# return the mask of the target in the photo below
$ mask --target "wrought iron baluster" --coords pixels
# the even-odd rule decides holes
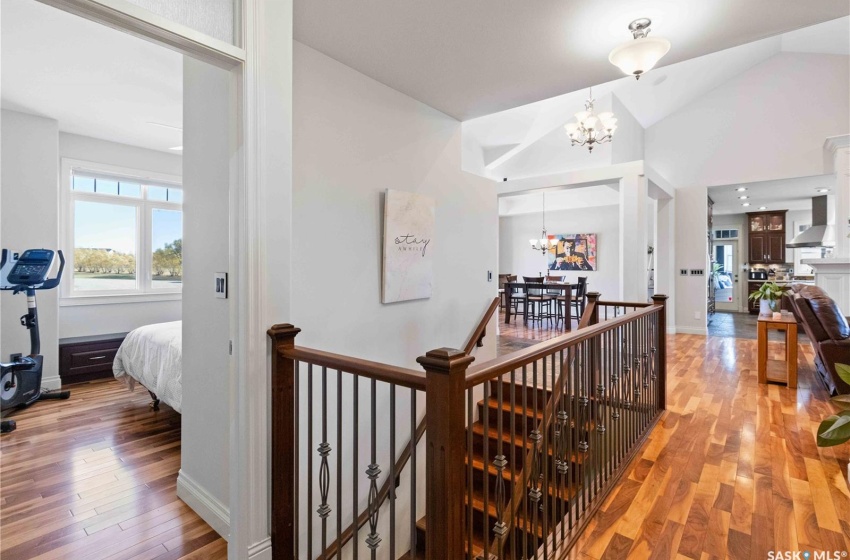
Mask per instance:
[[[510,451],[511,457],[510,461],[511,471],[511,483],[512,495],[517,483],[517,473],[519,472],[516,461],[516,416],[517,412],[516,391],[516,370],[512,369],[510,375],[510,391],[509,395],[510,401],[510,432],[511,442]],[[509,539],[511,544],[510,557],[511,560],[516,560],[517,543],[516,530],[512,531],[513,537]],[[515,513],[511,522],[511,527],[515,528],[517,526],[517,517]],[[514,512],[516,512],[516,506],[514,506]]]
[[[467,487],[466,526],[467,540],[467,560],[473,560],[473,552],[472,547],[474,526],[473,499],[474,472],[473,471],[473,442],[474,406],[474,392],[473,388],[466,389],[467,401]]]
[[[397,486],[395,466],[397,456],[396,455],[396,384],[390,384],[390,443],[389,464],[390,468],[389,479],[391,481],[389,487],[389,517],[390,558],[397,559],[396,548],[396,530],[395,526],[396,504],[397,494],[396,490]]]
[[[543,483],[543,498],[541,504],[541,513],[543,532],[543,548],[544,560],[548,560],[548,535],[550,510],[549,512],[550,497],[549,474],[550,441],[546,415],[547,411],[545,407],[547,392],[547,360],[545,355],[542,360],[542,393],[543,401],[542,405],[543,421],[541,462]]]
[[[528,391],[527,366],[523,364],[522,371],[522,404],[523,420],[522,433],[523,453],[528,453],[528,435],[529,431],[528,426],[536,422],[536,418],[528,419],[528,405],[527,401]],[[523,499],[521,510],[523,517],[523,529],[522,533],[523,543],[522,548],[523,556],[528,553],[528,546],[529,524],[528,513],[529,503]],[[525,472],[521,473],[523,478],[528,476]],[[524,486],[528,484],[523,482]]]
[[[370,531],[366,539],[366,543],[371,552],[371,556],[372,560],[376,560],[377,549],[382,539],[377,532],[377,526],[379,518],[379,512],[377,480],[381,472],[377,460],[377,394],[376,381],[373,377],[371,381],[370,417],[371,447],[370,463],[366,470],[366,475],[370,482],[370,487],[368,495],[368,513],[369,527]]]
[[[336,558],[340,560],[342,552],[342,477],[343,463],[342,459],[343,421],[342,378],[343,372],[337,369],[337,439],[336,462],[336,477],[337,521],[336,525],[337,531],[336,539],[337,547]]]
[[[493,532],[497,540],[498,552],[499,558],[504,558],[504,537],[508,534],[508,529],[504,519],[505,495],[504,476],[504,469],[507,465],[503,447],[503,391],[504,381],[500,376],[497,388],[497,402],[498,406],[497,429],[498,438],[497,443],[497,454],[493,461],[493,465],[496,469],[495,497],[494,495],[496,511],[496,521],[493,527]],[[488,519],[489,513],[485,509],[485,519]]]
[[[308,440],[307,447],[307,470],[308,474],[307,493],[307,552],[309,558],[313,558],[312,548],[313,542],[313,494],[314,490],[313,485],[313,458],[312,454],[313,442],[313,364],[309,363],[307,369],[307,436]]]
[[[358,441],[359,429],[359,375],[353,373],[352,380],[353,395],[352,404],[352,471],[352,509],[353,531],[352,548],[353,546],[353,558],[357,560],[359,551],[359,532],[358,513],[359,505],[358,494],[359,472],[358,457],[359,445]]]
[[[417,422],[417,398],[415,389],[410,389],[410,441],[409,445],[410,453],[410,466],[411,470],[410,481],[410,528],[411,550],[415,555],[418,551],[418,537],[416,528],[417,514],[417,464],[416,443],[415,438]]]
[[[328,501],[328,497],[330,485],[330,474],[329,470],[328,457],[331,451],[331,447],[328,442],[327,425],[327,368],[322,366],[322,375],[321,379],[322,389],[322,441],[317,450],[320,457],[319,482],[321,503],[317,511],[321,520],[322,527],[321,536],[322,554],[327,548],[327,519],[331,511]]]
[[[540,481],[540,444],[542,437],[537,427],[538,419],[538,414],[537,399],[538,387],[537,383],[538,371],[537,362],[535,361],[532,368],[533,380],[532,396],[533,408],[533,429],[530,434],[529,439],[533,447],[532,456],[531,481],[532,488],[529,492],[529,498],[531,503],[529,504],[532,520],[531,526],[532,532],[533,548],[535,552],[539,549],[538,528],[538,515],[542,493],[539,487]]]

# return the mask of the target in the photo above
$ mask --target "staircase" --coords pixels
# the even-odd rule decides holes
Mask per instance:
[[[464,551],[476,560],[486,558],[485,550],[494,558],[515,559],[530,558],[545,539],[541,512],[535,518],[533,503],[525,497],[517,514],[514,528],[504,537],[501,550],[494,550],[494,526],[498,523],[497,496],[497,482],[500,470],[493,464],[500,438],[507,463],[501,474],[507,503],[512,496],[515,484],[522,484],[521,472],[526,456],[533,451],[534,445],[531,435],[543,419],[543,409],[552,394],[551,390],[544,390],[502,380],[502,403],[498,398],[498,380],[488,383],[488,397],[477,402],[477,421],[469,428],[471,432],[472,452],[468,454],[465,463],[469,470],[471,457],[472,483],[471,492],[467,491],[464,502],[468,508],[471,493],[473,523],[471,535],[466,534]],[[543,476],[541,472],[539,486],[550,512],[564,512],[573,505],[581,479],[581,454],[572,453],[568,470],[571,481],[569,490],[565,487],[564,478],[553,480],[551,473],[548,490],[543,488]],[[427,525],[426,517],[422,517],[417,522],[416,548],[403,555],[401,560],[424,560]],[[545,461],[550,465],[554,464],[555,446],[547,440]],[[526,402],[526,407],[512,405],[507,397],[512,389],[516,404]],[[579,441],[575,424],[571,422],[572,440]],[[530,480],[525,491],[526,496],[532,487]],[[485,544],[484,535],[492,539]]]

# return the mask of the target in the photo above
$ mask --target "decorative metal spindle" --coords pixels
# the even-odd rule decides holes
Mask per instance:
[[[358,487],[359,479],[358,454],[359,446],[358,442],[359,428],[359,375],[355,374],[352,377],[353,398],[352,417],[352,452],[353,456],[352,461],[352,504],[353,537],[352,541],[353,557],[356,560],[358,557],[359,543],[359,523],[357,522],[359,513]]]
[[[410,512],[410,528],[411,550],[415,555],[417,552],[417,533],[416,528],[417,514],[416,501],[417,483],[417,468],[416,445],[415,438],[417,422],[417,398],[415,389],[410,389],[410,444],[409,442],[411,471],[410,482],[410,499],[411,503]]]
[[[467,401],[467,485],[467,500],[466,517],[467,543],[473,543],[474,522],[473,511],[473,486],[474,482],[473,463],[473,432],[472,428],[474,421],[474,398],[473,389],[466,389]],[[472,546],[467,546],[467,560],[473,560],[472,552]]]
[[[313,494],[314,490],[313,485],[313,459],[312,455],[313,441],[313,364],[308,364],[307,373],[307,403],[308,407],[307,416],[307,435],[308,439],[307,448],[307,470],[308,474],[307,493],[307,549],[309,558],[313,558],[312,550],[313,538]]]
[[[541,461],[543,482],[543,499],[541,504],[543,535],[543,545],[544,559],[548,559],[548,549],[547,544],[548,540],[549,516],[550,491],[549,478],[549,447],[550,445],[549,432],[545,423],[546,420],[545,415],[546,413],[545,406],[547,391],[547,361],[545,356],[542,360],[542,393],[543,399],[542,410],[544,417],[544,428],[542,434],[543,438],[542,443]]]
[[[377,460],[377,392],[376,381],[373,377],[371,381],[370,415],[371,439],[371,450],[370,463],[366,470],[367,477],[370,481],[370,488],[368,496],[368,502],[369,524],[370,532],[366,539],[366,543],[371,552],[372,559],[375,560],[378,547],[381,541],[381,539],[377,532],[377,527],[379,516],[379,505],[377,501],[378,495],[377,480],[381,472]]]
[[[566,456],[568,461],[572,462],[573,458],[573,425],[576,419],[574,408],[575,356],[573,348],[569,348],[567,365],[568,369],[566,376],[566,406],[567,410],[566,431]],[[572,529],[575,509],[572,505],[577,498],[577,494],[574,490],[575,473],[567,473],[567,477],[568,515],[568,528]]]
[[[530,506],[532,519],[531,527],[533,538],[533,546],[535,551],[539,549],[538,540],[538,514],[542,493],[539,487],[540,479],[540,444],[542,437],[536,426],[538,417],[537,396],[538,391],[537,386],[537,362],[534,362],[532,369],[533,377],[533,385],[532,392],[534,427],[529,437],[533,447],[532,456],[531,481],[531,489],[529,492]]]
[[[528,392],[527,379],[527,366],[523,365],[522,370],[522,404],[523,422],[522,433],[523,453],[527,453],[528,445],[528,428],[529,424],[536,422],[536,418],[529,421],[528,416],[527,396]],[[523,501],[521,510],[523,517],[523,530],[522,534],[523,542],[522,547],[523,555],[527,554],[528,548],[529,521],[528,518],[528,503]],[[523,472],[521,476],[527,476]]]
[[[390,384],[390,448],[389,461],[390,471],[389,478],[391,481],[389,488],[389,512],[390,558],[397,559],[395,536],[396,538],[395,520],[396,502],[397,496],[396,489],[397,485],[396,478],[397,474],[395,470],[396,457],[396,384]]]
[[[337,370],[337,439],[336,462],[336,474],[337,522],[336,526],[337,530],[336,540],[337,546],[336,558],[340,560],[342,552],[342,472],[343,468],[342,452],[343,430],[343,406],[342,371]]]
[[[503,448],[503,381],[500,377],[497,387],[498,416],[497,421],[497,431],[498,435],[497,454],[494,459],[493,464],[496,469],[495,503],[497,518],[492,531],[498,540],[498,554],[501,559],[504,555],[504,537],[508,534],[508,529],[504,520],[505,492],[503,473],[507,463]]]
[[[483,408],[483,458],[482,462],[484,466],[482,474],[484,495],[484,520],[481,527],[482,533],[481,537],[484,543],[484,559],[490,559],[490,537],[487,517],[489,510],[489,490],[490,484],[489,469],[487,465],[490,459],[489,450],[490,431],[489,414],[490,402],[489,402],[491,390],[490,383],[484,383],[484,397],[485,405]]]
[[[322,526],[322,531],[321,540],[323,554],[327,547],[327,519],[331,511],[328,501],[328,497],[330,484],[330,474],[329,470],[328,457],[331,451],[331,447],[328,442],[327,425],[327,368],[322,366],[322,442],[317,449],[320,456],[319,482],[321,503],[317,511],[321,520]]]
[[[512,369],[510,375],[510,394],[509,392],[511,416],[510,417],[510,428],[511,444],[510,449],[511,459],[510,459],[512,483],[511,488],[515,488],[517,483],[517,476],[519,471],[516,461],[516,414],[517,410],[516,393],[516,370]],[[517,538],[510,538],[511,546],[510,557],[512,560],[517,559],[516,551]],[[512,527],[517,527],[516,516],[514,515],[511,523]],[[516,535],[516,530],[513,534]]]

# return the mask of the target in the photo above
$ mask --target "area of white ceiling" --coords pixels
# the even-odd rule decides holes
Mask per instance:
[[[707,191],[714,202],[713,213],[719,215],[758,211],[764,206],[768,210],[811,210],[811,198],[825,194],[834,195],[835,176],[830,174],[814,176],[711,187]],[[820,193],[819,189],[829,189],[828,193]],[[750,203],[749,207],[744,207],[743,203]],[[738,191],[739,188],[746,188],[746,191]],[[748,199],[740,199],[745,195]]]
[[[2,74],[0,107],[56,119],[62,131],[173,153],[170,148],[182,145],[182,55],[151,43],[31,0],[2,0],[0,8],[0,39]],[[151,122],[165,124],[178,129],[148,124]]]
[[[547,191],[545,195],[545,204],[546,212],[614,205],[619,205],[619,188],[615,185],[598,185],[596,186]],[[539,213],[543,211],[543,192],[538,192],[509,196],[499,197],[499,216],[505,216],[532,213]]]
[[[850,48],[850,16],[788,33],[767,38],[653,70],[639,81],[626,77],[602,84],[593,86],[593,98],[603,101],[615,95],[642,126],[647,128],[729,80],[782,52],[799,51],[822,54],[840,54]],[[582,109],[589,90],[584,89],[526,105],[463,122],[463,134],[483,149],[485,164],[490,163],[485,173],[494,178],[524,176],[533,168],[535,175],[551,172],[547,167],[557,166],[558,170],[592,167],[599,165],[584,149],[569,149],[569,140],[561,127],[573,119],[573,114]],[[487,158],[488,151],[499,148],[500,158]],[[593,154],[598,159],[603,154],[601,150]],[[521,158],[532,162],[520,162]]]
[[[336,0],[295,0],[295,39],[385,84],[461,120],[472,118],[552,97],[618,78],[621,72],[607,61],[611,49],[632,38],[626,27],[633,20],[645,16],[653,20],[652,33],[670,39],[673,50],[661,61],[664,66],[850,14],[850,4],[845,0],[820,0],[816,2],[782,2],[780,7],[775,0],[669,0],[585,2],[566,2],[562,0],[536,0],[532,3],[479,0],[430,0],[426,2],[400,2],[393,0],[373,0],[362,2],[340,2]]]

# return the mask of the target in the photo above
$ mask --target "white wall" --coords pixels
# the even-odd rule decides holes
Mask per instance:
[[[152,302],[75,306],[63,306],[59,308],[58,325],[59,338],[126,332],[143,325],[181,319],[181,302],[177,300]],[[179,176],[182,175],[182,156],[97,139],[84,136],[59,132],[59,157],[75,159]]]
[[[647,129],[645,139],[646,160],[676,187],[707,186],[824,174],[823,144],[826,137],[847,133],[850,120],[850,67],[847,56],[792,53],[780,53],[725,83]]]
[[[217,530],[227,536],[229,493],[230,367],[229,344],[229,300],[214,297],[214,272],[228,272],[229,256],[229,200],[231,144],[230,74],[226,71],[184,56],[184,146],[183,165],[184,211],[187,218],[184,223],[183,348],[183,398],[181,468],[178,481],[178,494]]]
[[[58,243],[58,207],[57,203],[58,157],[58,123],[54,120],[2,109],[0,124],[2,131],[2,172],[0,182],[0,246],[18,252],[31,248],[46,248],[56,250]],[[37,292],[41,345],[41,352],[44,357],[43,386],[55,389],[59,387],[57,329],[58,289]],[[10,353],[30,353],[29,332],[20,325],[19,317],[26,313],[26,296],[21,294],[14,297],[10,291],[2,291],[0,297],[0,355],[5,361]]]
[[[295,344],[419,369],[414,359],[430,350],[444,346],[461,347],[497,291],[496,271],[497,205],[494,182],[461,171],[461,126],[458,121],[377,82],[297,42],[294,53],[294,104],[293,233],[292,322],[302,329]],[[436,227],[434,241],[434,292],[429,299],[381,305],[381,283],[383,194],[388,187],[432,196],[436,202]],[[490,325],[484,348],[476,350],[477,362],[495,356],[495,327]],[[387,423],[382,422],[379,429],[380,463],[386,464]],[[368,461],[368,437],[360,438],[362,470]],[[406,421],[399,421],[398,442],[407,442]],[[399,419],[406,417],[407,392],[398,405]],[[367,478],[360,480],[361,507],[366,502]],[[361,404],[368,418],[366,383]],[[494,273],[493,282],[487,282],[488,270]],[[329,438],[335,442],[333,421]],[[382,401],[378,410],[386,410],[387,403]]]
[[[631,113],[615,94],[611,94],[611,110],[618,120],[617,127],[611,145],[611,164],[624,163],[644,159],[645,154],[644,147],[644,129]]]
[[[618,299],[620,290],[619,235],[619,205],[596,207],[571,210],[546,211],[546,230],[551,233],[597,233],[597,256],[598,270],[591,272],[556,272],[552,274],[565,275],[572,282],[579,276],[588,276],[588,291],[600,292],[604,299]],[[541,272],[546,275],[546,258],[541,252],[530,249],[529,239],[540,237],[543,216],[539,213],[533,213],[499,217],[499,273],[521,276],[538,276]]]
[[[676,211],[675,229],[676,235],[676,257],[674,265],[676,299],[675,304],[675,324],[678,332],[694,334],[706,334],[707,284],[707,276],[679,276],[679,269],[702,269],[708,274],[707,217],[707,190],[704,186],[677,190],[675,207]]]

